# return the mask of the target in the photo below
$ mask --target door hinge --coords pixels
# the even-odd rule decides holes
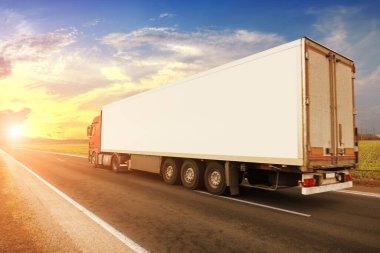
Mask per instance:
[[[310,99],[311,98],[307,97],[305,99],[305,104],[308,105],[310,104]]]

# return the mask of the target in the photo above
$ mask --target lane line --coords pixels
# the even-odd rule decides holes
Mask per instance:
[[[75,154],[63,153],[59,152],[47,151],[39,150],[24,148],[15,148],[18,149],[30,151],[43,153],[54,154],[68,156],[74,157],[85,158],[86,158],[87,160],[88,156]]]
[[[247,204],[251,205],[265,208],[283,212],[301,216],[306,217],[312,217],[310,216],[312,215],[303,213],[285,209],[275,207],[267,205],[257,203],[234,198],[223,196],[219,196],[211,194],[206,192],[200,191],[195,190],[196,192],[211,196],[219,198],[226,199],[233,201]]]
[[[48,182],[37,174],[32,170],[12,156],[3,150],[0,149],[3,153],[7,155],[19,165],[34,176],[44,184],[63,198],[71,204],[88,217],[114,236],[131,249],[138,253],[149,253],[149,251],[145,249],[125,235],[120,232],[105,221],[84,207],[64,193]]]
[[[363,196],[372,197],[380,198],[380,194],[367,192],[358,191],[346,190],[341,190],[337,191],[337,192],[349,194],[359,195]]]
[[[19,149],[36,152],[46,153],[51,154],[55,154],[59,155],[76,157],[88,159],[88,157],[84,155],[80,155],[72,154],[57,152],[48,151],[38,150],[23,148],[16,148]],[[380,198],[380,194],[365,192],[358,191],[344,190],[339,190],[335,192],[340,192],[348,194],[361,195],[363,196],[374,197]],[[235,200],[237,199],[232,199],[232,198],[230,199]],[[207,192],[203,192],[201,193],[205,193]],[[254,202],[249,202],[252,203]],[[212,195],[211,193],[210,195]],[[260,205],[259,203],[258,205]]]

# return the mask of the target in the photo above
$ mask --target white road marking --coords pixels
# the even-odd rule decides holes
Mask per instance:
[[[380,194],[367,192],[358,191],[346,190],[340,190],[336,192],[339,192],[349,194],[359,195],[364,196],[373,197],[380,198]]]
[[[197,192],[208,195],[220,198],[231,200],[237,202],[239,202],[252,205],[270,209],[279,211],[293,214],[306,217],[311,217],[311,215],[309,214],[302,213],[285,209],[275,207],[257,203],[243,200],[229,197],[223,196],[219,196],[211,194],[206,192],[200,191],[195,191]]]
[[[64,199],[74,206],[80,211],[91,219],[99,225],[118,239],[127,246],[133,250],[138,253],[150,253],[148,251],[132,240],[120,232],[109,224],[81,205],[77,202],[72,199],[67,195],[48,182],[37,174],[32,170],[9,154],[3,150],[0,150],[12,159],[19,165],[34,176],[48,187],[59,195]]]
[[[87,160],[88,156],[75,154],[64,153],[58,152],[46,151],[33,149],[23,148],[16,148],[18,149],[30,151],[43,153],[54,154],[68,156],[74,157],[85,158],[86,158]]]
[[[380,194],[363,192],[359,191],[343,190],[339,190],[335,192],[340,192],[348,194],[352,194],[366,196],[380,198]],[[22,148],[18,148],[20,149],[24,149],[25,150],[38,152],[45,153],[61,155],[68,156],[78,157],[87,159],[89,157],[82,155],[78,155],[65,153],[46,151],[38,150]],[[245,202],[245,201],[232,198],[228,198],[239,202]],[[262,205],[257,203],[252,202],[248,202],[249,204],[253,204],[258,206]],[[198,192],[202,193],[209,194],[205,192],[197,191]],[[277,211],[277,208],[273,207],[269,208],[272,209],[276,209]],[[227,198],[229,197],[225,197],[221,196],[223,198]],[[267,206],[263,205],[261,206],[265,207]],[[211,195],[213,196],[215,195],[210,194]],[[294,211],[290,211],[288,212],[292,212]],[[306,216],[308,217],[312,216],[310,215],[311,216]]]

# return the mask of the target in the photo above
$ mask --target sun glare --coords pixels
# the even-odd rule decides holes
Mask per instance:
[[[23,127],[20,125],[15,125],[11,127],[10,126],[9,133],[9,137],[12,139],[18,139],[22,137],[23,135]]]

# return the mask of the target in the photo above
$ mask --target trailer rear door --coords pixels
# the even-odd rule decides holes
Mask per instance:
[[[354,111],[353,90],[354,66],[352,61],[314,42],[307,39],[305,43],[306,69],[306,94],[307,128],[307,147],[308,167],[350,166],[355,163],[354,148]]]
[[[334,60],[335,64],[336,88],[336,99],[337,135],[337,163],[340,165],[355,163],[355,134],[354,115],[355,117],[354,104],[353,86],[354,76],[354,68],[352,63],[337,55]]]

